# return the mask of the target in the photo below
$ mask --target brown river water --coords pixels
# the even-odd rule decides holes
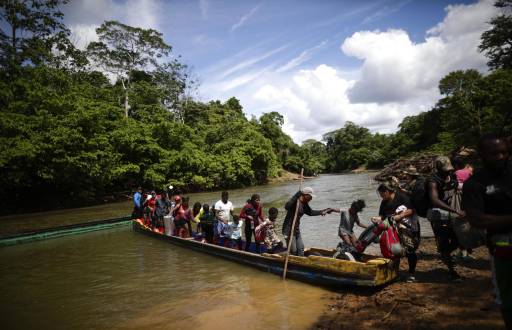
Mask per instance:
[[[104,329],[108,328],[161,329],[306,329],[316,322],[324,310],[332,290],[290,280],[284,282],[278,276],[185,249],[133,232],[130,225],[113,229],[0,248],[0,317],[3,329]],[[377,213],[380,201],[375,191],[376,183],[371,180],[371,174],[348,174],[344,175],[325,175],[305,181],[305,185],[313,187],[317,196],[310,204],[315,209],[330,207],[348,207],[353,199],[364,198],[368,204],[361,217],[364,222]],[[131,202],[124,202],[93,207],[5,217],[0,218],[2,233],[122,216],[131,213]],[[280,209],[279,223],[284,217],[283,204],[298,188],[298,181],[230,191],[230,197],[236,208],[241,208],[252,193],[260,193],[265,211],[272,205]],[[337,231],[339,219],[335,213],[324,217],[303,218],[301,228],[306,246],[334,248],[338,242]],[[210,204],[220,198],[220,192],[190,194],[191,200]],[[422,223],[423,235],[432,233],[426,223]],[[356,233],[361,231],[356,225]]]

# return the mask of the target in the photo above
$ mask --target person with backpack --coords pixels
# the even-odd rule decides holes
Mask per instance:
[[[406,279],[407,282],[415,282],[415,271],[417,263],[417,256],[416,251],[419,246],[420,240],[420,226],[412,204],[408,196],[404,193],[395,190],[390,184],[383,183],[378,186],[377,190],[382,200],[379,209],[379,217],[373,217],[372,222],[380,224],[385,222],[388,218],[391,222],[389,225],[393,225],[393,222],[404,226],[408,229],[407,234],[407,240],[401,239],[408,242],[410,241],[414,244],[404,244],[406,247],[405,252],[408,262],[408,275]],[[388,229],[386,225],[386,230]]]
[[[413,165],[410,165],[407,169],[403,171],[403,180],[400,186],[400,190],[405,193],[409,195],[412,194],[413,191],[416,184],[420,178],[420,174],[417,170]]]
[[[452,217],[465,218],[464,211],[455,209],[450,206],[449,199],[451,195],[457,187],[457,181],[454,175],[454,169],[449,158],[445,156],[438,156],[435,161],[435,174],[427,179],[425,188],[428,199],[428,203],[427,218],[430,222],[436,239],[437,248],[442,261],[448,268],[449,274],[448,278],[452,281],[460,281],[460,277],[456,270],[456,264],[454,259],[451,254],[460,246],[451,223]]]
[[[482,160],[483,167],[464,183],[463,190],[462,207],[467,213],[467,219],[472,226],[487,230],[487,243],[491,257],[491,261],[494,283],[503,318],[507,329],[512,329],[512,203],[512,167],[510,153],[506,140],[495,135],[484,135],[478,143],[478,152]]]

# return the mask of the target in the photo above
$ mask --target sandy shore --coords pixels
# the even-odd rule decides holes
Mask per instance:
[[[417,269],[417,283],[407,283],[398,281],[379,291],[357,290],[349,289],[334,293],[327,298],[326,309],[312,329],[476,329],[504,329],[504,327],[499,310],[493,303],[491,276],[488,252],[485,247],[477,248],[473,254],[476,260],[468,261],[460,261],[457,269],[463,280],[459,283],[448,282],[446,267],[439,261],[437,257],[434,239],[423,239],[419,251],[419,258]],[[406,259],[402,259],[401,266],[402,273],[406,274],[407,264]]]

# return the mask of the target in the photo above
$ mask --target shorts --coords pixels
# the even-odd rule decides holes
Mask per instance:
[[[175,224],[176,229],[177,228],[184,227],[186,223],[186,220],[184,219],[176,219],[174,220]]]
[[[341,236],[353,236],[355,232],[347,230],[346,228],[340,227],[339,226],[339,230],[338,235]]]

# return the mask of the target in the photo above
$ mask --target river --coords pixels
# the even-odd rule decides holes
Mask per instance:
[[[149,328],[188,329],[235,328],[254,329],[259,328],[296,329],[307,328],[317,320],[327,304],[330,290],[289,280],[284,283],[278,276],[174,246],[133,232],[129,225],[119,228],[21,245],[0,248],[0,315],[4,329],[57,328],[66,329],[115,328]],[[305,185],[313,187],[317,196],[310,204],[315,209],[330,207],[348,207],[352,199],[363,198],[368,204],[361,217],[364,222],[377,213],[380,201],[375,190],[376,186],[369,174],[350,174],[346,175],[325,175],[305,181]],[[131,211],[129,202],[93,207],[0,218],[0,223],[11,230],[22,228],[35,228],[101,218],[125,215]],[[280,209],[279,222],[284,218],[283,204],[298,188],[297,181],[230,191],[230,198],[239,209],[252,193],[260,193],[266,211],[271,205]],[[338,214],[332,214],[324,217],[304,217],[301,226],[306,246],[333,248],[337,243]],[[211,203],[219,199],[220,192],[190,194],[191,200]],[[428,227],[422,222],[423,233],[430,234]]]

